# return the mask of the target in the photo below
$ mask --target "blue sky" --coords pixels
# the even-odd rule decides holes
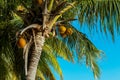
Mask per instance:
[[[120,36],[118,36],[115,32],[115,40],[114,44],[112,41],[109,32],[107,38],[103,33],[102,36],[100,32],[96,33],[95,31],[92,31],[92,35],[86,28],[87,25],[83,25],[83,27],[84,28],[80,29],[80,26],[78,22],[76,21],[74,22],[73,23],[73,24],[77,29],[86,34],[87,34],[88,38],[94,43],[97,48],[104,51],[105,53],[105,54],[98,62],[99,65],[101,70],[101,74],[100,79],[97,80],[120,80]],[[94,80],[94,77],[92,72],[90,68],[85,66],[85,64],[84,63],[80,64],[82,63],[70,63],[66,61],[65,61],[62,59],[58,59],[63,72],[64,78],[64,80]],[[57,80],[59,80],[59,77],[56,75]],[[99,26],[99,24],[95,25],[98,26]]]

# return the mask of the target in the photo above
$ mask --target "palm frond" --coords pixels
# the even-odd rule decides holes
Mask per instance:
[[[0,35],[2,38],[0,38],[0,54],[3,59],[3,60],[5,64],[2,65],[3,67],[6,66],[7,74],[4,74],[4,76],[6,76],[5,80],[13,79],[16,78],[16,80],[19,79],[21,79],[20,74],[22,77],[21,73],[24,74],[23,69],[22,71],[22,66],[23,64],[21,60],[22,60],[22,57],[19,56],[22,56],[20,52],[21,52],[20,48],[18,52],[18,48],[16,48],[16,43],[15,39],[16,41],[15,35],[16,31],[20,28],[18,27],[17,27],[11,24],[11,21],[4,21],[6,22],[1,22],[0,26],[2,26],[0,29],[1,31],[2,29],[2,33]],[[0,62],[1,65],[3,62]]]
[[[7,63],[6,62],[0,54],[0,79],[1,79],[5,80],[8,75],[7,73],[9,72],[7,68],[7,64],[6,66]]]
[[[41,59],[39,63],[38,69],[40,69],[41,73],[43,73],[45,77],[45,79],[55,80],[55,77],[52,72],[48,64],[45,63],[47,63],[45,59],[44,55],[41,55]]]
[[[41,80],[45,80],[45,76],[44,75],[40,70],[41,69],[37,69],[37,75],[36,73],[37,80],[40,79]]]
[[[67,48],[67,45],[61,40],[57,38],[50,38],[46,40],[46,44],[44,44],[48,46],[48,49],[49,47],[52,51],[53,49],[53,54],[54,54],[58,57],[60,57],[68,61],[70,61],[74,62],[74,54],[72,54],[72,52],[68,46]]]
[[[94,75],[95,79],[99,78],[100,76],[100,70],[96,62],[95,61],[94,59],[91,63],[91,65]]]
[[[96,22],[97,23],[99,21],[101,25],[100,24],[101,31],[105,33],[106,35],[106,29],[111,33],[113,41],[114,39],[114,28],[112,27],[116,27],[116,30],[119,31],[119,27],[120,23],[118,19],[119,19],[120,12],[119,14],[120,9],[119,6],[120,8],[119,4],[120,6],[120,1],[116,0],[115,1],[113,0],[109,0],[111,1],[107,0],[108,1],[101,0],[102,1],[98,0],[97,1],[93,0],[89,0],[91,1],[87,0],[83,0],[80,2],[80,6],[79,9],[80,7],[80,12],[78,13],[78,17],[81,24],[85,22],[88,24],[89,24],[89,29],[97,28],[97,26],[94,26]],[[118,26],[113,26],[116,25]]]
[[[21,28],[22,28],[24,24],[24,23],[20,16],[19,16],[15,13],[13,12],[12,14],[13,18],[14,19],[10,20],[10,24],[14,25],[15,28],[15,26]]]
[[[46,63],[48,63],[48,65],[52,66],[56,72],[60,75],[61,79],[63,78],[62,71],[56,57],[53,53],[55,53],[53,51],[49,46],[45,45],[43,49],[43,53],[41,54],[44,54],[44,58],[46,58],[45,61],[46,59]]]
[[[78,61],[83,60],[85,57],[86,61],[86,65],[91,67],[91,69],[92,69],[95,76],[95,77],[99,77],[100,73],[100,71],[97,65],[96,60],[96,59],[101,57],[101,55],[102,51],[98,50],[92,42],[88,39],[86,35],[80,32],[74,28],[73,29],[72,25],[67,25],[68,27],[72,26],[71,27],[73,31],[73,34],[72,35],[67,37],[68,38],[63,39],[63,40],[67,45],[68,46],[72,49],[74,50],[75,48],[75,53],[77,54],[76,58],[77,56]]]
[[[0,62],[1,65],[0,66],[2,70],[4,69],[5,70],[5,72],[3,71],[0,72],[0,74],[1,76],[0,77],[2,77],[2,78],[0,78],[0,79],[5,79],[6,80],[12,79],[13,80],[16,79],[16,80],[21,79],[18,77],[18,74],[16,73],[16,70],[14,68],[15,67],[15,64],[14,65],[15,57],[14,57],[13,50],[10,48],[10,46],[7,45],[7,47],[5,48],[2,46],[2,51],[0,52],[1,53],[2,60],[1,60],[2,62]],[[4,51],[4,50],[6,50]],[[6,73],[5,73],[6,72]]]

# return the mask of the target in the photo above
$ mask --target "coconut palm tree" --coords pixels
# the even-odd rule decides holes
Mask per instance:
[[[0,0],[1,3],[0,8],[1,6],[0,13],[0,48],[0,70],[0,79],[11,80],[24,79],[29,80],[36,80],[34,79],[47,80],[45,79],[55,80],[51,67],[51,65],[60,76],[62,80],[63,78],[62,72],[56,58],[60,57],[68,61],[74,62],[74,58],[76,58],[76,56],[78,60],[81,60],[86,59],[86,65],[90,66],[93,71],[95,77],[99,77],[100,72],[97,64],[96,61],[97,58],[100,58],[100,55],[101,51],[96,48],[93,44],[86,36],[86,35],[80,32],[73,27],[74,26],[70,24],[70,21],[75,20],[76,15],[81,24],[85,22],[88,24],[89,31],[95,27],[96,29],[97,27],[93,25],[100,19],[101,27],[100,25],[101,31],[107,32],[106,31],[106,30],[110,31],[114,40],[114,31],[113,22],[116,22],[118,33],[119,31],[119,6],[120,2],[116,0],[117,1],[111,1],[83,0],[78,0],[74,1],[70,0],[36,0],[28,1],[30,0],[18,0],[20,1],[9,0],[3,1],[5,0]],[[21,43],[21,37],[22,39],[22,44],[18,44]],[[60,27],[63,26],[62,28]],[[18,48],[21,47],[23,48]]]

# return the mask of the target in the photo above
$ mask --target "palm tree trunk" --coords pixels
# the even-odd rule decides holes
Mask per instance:
[[[36,73],[37,69],[38,63],[39,62],[42,50],[42,46],[43,46],[45,41],[45,37],[41,35],[43,34],[40,32],[38,32],[35,37],[35,42],[34,40],[35,44],[33,51],[30,56],[29,63],[28,61],[29,66],[28,64],[28,70],[26,78],[26,80],[35,80]]]

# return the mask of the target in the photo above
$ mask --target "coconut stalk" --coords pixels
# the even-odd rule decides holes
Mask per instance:
[[[51,12],[52,7],[54,2],[54,0],[50,0],[50,4],[48,6],[48,12]]]
[[[59,12],[58,11],[58,15],[57,15],[53,18],[52,18],[47,26],[49,26],[50,31],[51,30],[53,25],[54,25],[60,16],[62,16],[63,12],[64,13],[73,7],[76,3],[77,2],[75,2],[71,3],[71,4],[67,6]]]

